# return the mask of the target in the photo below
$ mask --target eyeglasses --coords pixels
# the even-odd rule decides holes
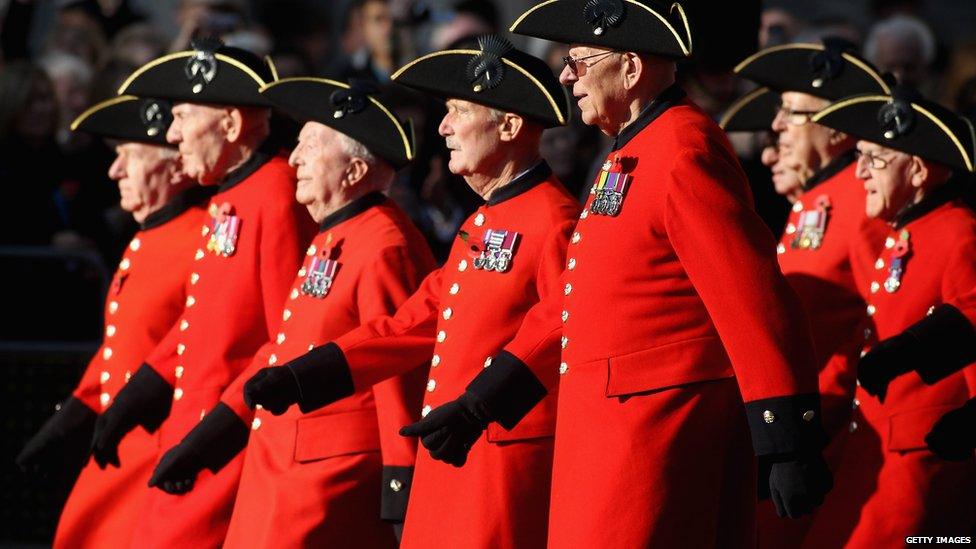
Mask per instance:
[[[777,118],[781,113],[787,123],[794,126],[801,126],[806,124],[811,121],[812,117],[820,111],[816,110],[794,110],[789,107],[780,105],[776,107],[774,113]]]
[[[599,61],[593,61],[589,63],[584,63],[583,60],[599,57],[603,57],[622,52],[616,51],[608,51],[577,58],[570,56],[564,56],[562,60],[565,66],[569,68],[575,76],[582,76],[586,73],[586,69],[596,64]]]
[[[889,164],[889,160],[887,160],[878,155],[873,154],[869,152],[863,152],[859,150],[855,150],[855,156],[858,162],[864,157],[867,161],[871,169],[880,170],[885,169]]]

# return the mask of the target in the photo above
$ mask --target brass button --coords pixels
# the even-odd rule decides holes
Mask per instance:
[[[868,316],[873,316],[876,311],[876,307],[872,304],[868,304],[866,310]]]
[[[118,311],[119,305],[117,301],[111,301],[109,304],[109,310],[110,314],[114,314]]]
[[[315,245],[313,244],[308,247],[306,254],[309,256],[314,256],[317,250]]]
[[[102,355],[104,360],[109,360],[111,357],[113,353],[112,349],[108,347],[107,347],[103,349],[103,351]]]
[[[138,251],[141,245],[141,242],[139,238],[135,238],[130,242],[129,246],[130,250],[134,251]]]
[[[442,313],[442,317],[444,320],[448,320],[452,318],[453,314],[453,310],[451,307],[447,307]]]
[[[859,399],[855,398],[852,401],[852,409],[856,409],[860,406],[860,402]]]
[[[195,254],[194,258],[196,259],[194,260],[201,260],[205,255],[205,254],[204,250],[200,249],[198,249]]]
[[[872,281],[870,285],[870,291],[873,295],[874,294],[878,292],[880,288],[880,283],[876,281]]]
[[[120,263],[119,268],[124,271],[129,269],[131,264],[129,258],[123,258]]]
[[[307,273],[307,269],[304,266],[299,269],[298,274],[297,272],[298,277],[305,277]]]
[[[807,410],[801,416],[803,420],[808,422],[813,420],[815,416],[815,412],[812,410]]]
[[[436,338],[437,342],[441,343],[445,341],[447,336],[446,337],[446,333],[443,329],[437,333],[437,334]]]
[[[209,234],[210,230],[209,226],[205,225],[203,227],[202,225],[201,234],[202,236],[206,236]]]
[[[570,283],[566,283],[564,287],[564,295],[568,296],[569,295],[571,294],[573,288],[571,284]]]
[[[770,424],[776,421],[776,416],[773,412],[769,410],[765,410],[763,413],[763,419],[765,423]]]
[[[268,365],[271,366],[275,365],[277,361],[277,357],[275,354],[271,354],[268,359]]]
[[[195,305],[196,301],[195,297],[191,295],[188,295],[186,299],[185,307],[191,307]]]
[[[426,385],[426,388],[427,392],[432,392],[435,390],[436,386],[436,381],[433,379],[429,379]]]
[[[105,392],[104,392],[100,394],[99,398],[101,406],[106,407],[110,403],[111,397],[109,393]]]
[[[569,312],[565,310],[563,312],[562,310],[561,317],[563,323],[567,322],[569,317]]]
[[[886,238],[885,243],[885,247],[886,249],[890,249],[894,247],[896,243],[895,239],[890,236]]]
[[[802,202],[798,201],[793,204],[792,211],[798,213],[803,211],[803,206]]]
[[[795,233],[797,229],[795,225],[793,223],[789,223],[786,227],[785,231],[787,235],[791,235]]]
[[[183,394],[184,393],[182,388],[177,387],[174,391],[174,396],[173,396],[175,400],[179,400],[182,398]]]
[[[786,252],[786,248],[784,244],[783,243],[779,243],[776,248],[777,254],[783,254]]]
[[[430,412],[432,408],[431,407],[430,405],[426,405],[422,408],[421,415],[422,417],[426,417]]]
[[[284,333],[278,333],[276,339],[277,344],[281,344],[285,341],[286,337]]]
[[[558,371],[560,375],[561,375],[565,374],[568,370],[568,364],[565,362],[561,362]]]
[[[452,295],[456,295],[459,291],[460,287],[458,283],[453,283],[449,289],[449,293]]]
[[[561,339],[561,348],[564,349],[567,347],[569,340],[566,336],[562,336]]]
[[[467,269],[468,263],[465,259],[461,259],[458,265],[458,269],[461,273]]]
[[[397,479],[391,479],[390,483],[389,484],[390,489],[395,492],[400,492],[403,487],[403,485],[401,481]]]
[[[115,335],[116,331],[116,326],[112,325],[107,325],[106,328],[106,336],[108,337],[112,337]]]
[[[179,379],[183,377],[185,371],[184,366],[177,366],[175,369],[175,377]]]
[[[481,227],[485,222],[485,217],[482,213],[478,213],[474,219],[474,225]]]
[[[188,321],[186,319],[182,319],[180,323],[180,328],[178,328],[182,331],[186,331],[188,329],[189,325]]]
[[[186,349],[186,348],[185,344],[181,343],[180,342],[177,346],[177,354],[179,355],[183,355]]]
[[[110,377],[111,377],[109,372],[107,371],[102,371],[100,375],[100,383],[104,384],[105,383],[109,381]]]
[[[578,232],[574,232],[572,235],[571,239],[571,243],[576,244],[581,240],[581,234]]]
[[[257,431],[261,426],[261,419],[257,417],[255,417],[252,421],[251,428],[252,430]]]
[[[299,291],[297,288],[293,288],[291,292],[289,297],[293,300],[297,299],[299,295]]]
[[[282,315],[283,321],[288,321],[290,318],[292,314],[290,310],[285,308]]]
[[[570,270],[574,270],[576,266],[577,262],[575,258],[570,258],[567,264],[567,268]]]
[[[884,259],[882,258],[878,258],[875,263],[875,268],[879,270],[884,268],[885,264]]]
[[[441,360],[440,356],[436,354],[432,355],[431,364],[432,367],[436,367],[440,364]]]
[[[588,217],[589,213],[588,209],[583,209],[580,214],[580,220],[585,219]]]
[[[492,357],[487,357],[484,362],[483,365],[484,368],[488,368],[491,365],[493,361]]]
[[[200,279],[200,275],[199,274],[194,272],[195,273],[191,273],[190,279],[191,285],[195,285],[199,280]]]
[[[858,428],[858,425],[856,421],[851,421],[849,427],[849,432],[851,433],[855,432]]]

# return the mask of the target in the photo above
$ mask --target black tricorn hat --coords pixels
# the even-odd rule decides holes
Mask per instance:
[[[804,93],[832,101],[858,94],[890,94],[890,86],[875,67],[855,53],[854,46],[845,40],[837,38],[825,38],[822,44],[804,43],[781,45],[764,49],[743,60],[734,70],[738,74],[778,92],[794,91]]]
[[[260,93],[273,105],[301,122],[314,121],[324,124],[362,143],[374,154],[385,160],[398,169],[408,164],[414,157],[414,141],[411,124],[400,121],[387,106],[377,99],[378,89],[371,83],[355,81],[350,84],[323,78],[298,77],[279,80],[262,88]]]
[[[691,29],[684,9],[680,3],[675,2],[665,9],[652,0],[548,0],[535,5],[517,18],[509,30],[514,33],[570,44],[586,44],[614,50],[651,54],[677,59],[689,57],[692,52]]]
[[[173,147],[166,140],[166,133],[172,121],[171,106],[169,101],[131,96],[119,96],[99,103],[86,110],[75,119],[70,126],[73,131],[80,131],[106,138],[145,143]]]
[[[540,59],[514,48],[507,40],[494,34],[478,38],[479,49],[452,49],[434,52],[408,63],[393,74],[391,78],[398,83],[445,99],[452,98],[462,99],[501,110],[518,114],[548,127],[567,125],[570,118],[570,107],[567,92],[559,83],[549,66]]]
[[[772,123],[776,115],[776,109],[780,106],[781,98],[779,93],[763,86],[752,91],[735,101],[727,110],[719,122],[720,127],[729,132],[741,131],[746,133],[771,129]]]
[[[258,92],[261,87],[277,80],[276,72],[270,61],[266,62],[250,52],[239,48],[226,46],[217,39],[194,40],[193,49],[165,55],[145,64],[128,77],[119,89],[118,94],[158,97],[176,102],[183,102],[240,106],[269,107],[268,101]]]
[[[924,99],[914,90],[899,87],[894,89],[891,95],[869,94],[851,97],[832,104],[814,116],[812,121],[873,143],[943,164],[956,169],[973,172],[976,138],[972,124],[964,118],[933,102]]]

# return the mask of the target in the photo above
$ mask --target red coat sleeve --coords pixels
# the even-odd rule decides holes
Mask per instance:
[[[744,401],[817,392],[818,384],[808,320],[798,299],[779,269],[775,254],[775,240],[751,206],[751,196],[740,171],[727,157],[691,149],[676,159],[672,173],[661,183],[666,187],[665,229],[680,262],[708,312],[728,354],[737,377]]]
[[[425,279],[418,290],[399,308],[394,316],[384,316],[373,320],[335,340],[335,344],[341,349],[349,366],[355,390],[370,387],[388,378],[405,373],[431,357],[435,343],[435,332],[442,282],[442,269],[437,269]]]
[[[384,466],[412,466],[416,456],[416,439],[398,435],[400,428],[418,420],[428,370],[420,365],[427,363],[427,358],[417,357],[414,368],[401,375],[387,379],[373,386],[373,391],[379,426],[381,449]],[[398,247],[387,250],[372,267],[367,270],[358,286],[357,299],[360,320],[365,322],[395,314],[399,306],[403,305],[420,284],[433,265],[432,259],[421,264],[414,258],[409,257],[408,250]]]
[[[563,296],[561,276],[566,263],[566,253],[570,236],[576,224],[576,220],[569,220],[556,226],[548,237],[537,269],[536,282],[539,301],[531,307],[524,317],[517,333],[504,349],[525,363],[551,393],[558,383],[558,369],[561,352],[562,323],[560,319],[560,314],[563,307]]]

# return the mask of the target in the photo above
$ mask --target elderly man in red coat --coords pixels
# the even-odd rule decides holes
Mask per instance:
[[[813,117],[816,122],[858,137],[859,171],[867,196],[866,215],[888,222],[889,234],[881,248],[866,240],[852,250],[852,263],[859,290],[867,301],[861,338],[865,352],[882,340],[897,335],[934,308],[962,296],[976,286],[976,215],[957,198],[971,180],[975,139],[971,123],[908,89],[895,88],[892,94],[860,95],[840,101]],[[859,382],[851,431],[836,473],[836,488],[818,515],[806,542],[809,547],[869,547],[901,545],[907,536],[971,536],[976,511],[976,461],[972,456],[957,462],[944,461],[929,450],[926,436],[945,413],[964,405],[971,394],[963,372],[939,372],[938,356],[952,352],[947,348],[929,356],[907,355],[891,362],[867,357],[858,367]]]
[[[181,312],[186,298],[184,282],[192,267],[192,253],[205,213],[204,204],[211,192],[183,174],[176,149],[165,141],[165,131],[172,119],[168,101],[122,96],[97,104],[80,115],[72,124],[72,129],[118,141],[115,160],[109,169],[109,176],[118,182],[122,209],[131,213],[140,226],[124,253],[106,298],[104,339],[73,393],[17,457],[20,466],[30,470],[80,467],[88,457],[95,421],[138,368],[146,354],[163,338]],[[62,512],[54,539],[54,547],[113,547],[129,545],[135,532],[133,522],[147,492],[145,485],[157,456],[158,441],[156,436],[138,428],[119,448],[122,467],[104,470],[91,461],[81,471]]]
[[[294,202],[295,174],[269,142],[269,104],[258,89],[274,79],[272,69],[251,53],[210,40],[195,42],[193,50],[169,54],[146,64],[127,79],[119,92],[160,96],[172,100],[174,120],[167,130],[167,141],[178,146],[184,171],[204,185],[218,188],[207,207],[210,217],[200,230],[191,272],[185,282],[187,296],[180,317],[160,344],[143,358],[144,362],[95,425],[93,456],[101,466],[120,463],[116,448],[124,435],[139,425],[151,430],[159,429],[159,449],[164,452],[179,442],[200,420],[211,413],[226,417],[217,406],[221,394],[250,363],[257,350],[276,336],[292,279],[315,227],[306,210]],[[243,458],[232,453],[233,441],[220,445],[229,463],[219,473],[203,475],[192,492],[181,497],[151,490],[137,522],[137,547],[216,546],[223,542],[234,501]],[[246,439],[249,431],[245,428],[233,432],[237,440]]]
[[[512,31],[572,44],[560,81],[571,86],[585,121],[615,139],[570,241],[558,299],[543,300],[526,318],[517,337],[493,360],[491,379],[479,377],[460,398],[431,413],[419,428],[429,432],[424,446],[456,460],[489,422],[517,430],[523,415],[539,400],[555,368],[560,376],[548,540],[550,547],[668,547],[747,546],[755,543],[756,453],[762,458],[760,485],[784,515],[800,516],[818,505],[831,482],[820,454],[823,438],[814,358],[806,315],[776,263],[775,241],[753,210],[747,181],[723,132],[674,85],[675,59],[690,55],[690,28],[679,3],[665,14],[642,2],[616,0],[566,1],[540,3],[515,20]],[[563,354],[557,363],[546,354],[554,332]]]
[[[567,123],[569,101],[547,65],[496,36],[486,36],[475,47],[435,52],[409,63],[392,76],[395,81],[446,99],[448,111],[438,128],[451,152],[449,167],[487,201],[463,223],[445,266],[430,275],[415,294],[393,315],[379,318],[283,366],[262,371],[244,387],[253,401],[278,414],[295,402],[307,413],[399,372],[422,359],[430,364],[422,415],[436,420],[436,409],[462,392],[472,377],[489,377],[506,374],[492,363],[492,356],[514,335],[529,307],[548,295],[563,294],[556,281],[579,208],[538,154],[542,129]],[[402,540],[402,547],[538,548],[545,545],[556,397],[550,394],[513,430],[491,427],[483,440],[472,443],[466,465],[462,469],[436,461],[439,446],[424,436],[424,445],[435,446],[434,458],[425,451],[418,455]],[[558,345],[547,352],[551,361],[558,357]],[[406,434],[426,436],[413,425]]]
[[[280,417],[261,409],[254,412],[244,403],[243,383],[263,367],[288,361],[377,317],[393,314],[434,267],[434,259],[421,234],[392,201],[383,195],[398,169],[408,164],[414,155],[409,126],[391,115],[373,87],[356,81],[351,85],[326,79],[292,78],[272,83],[262,91],[276,106],[306,122],[289,161],[299,176],[296,198],[320,225],[290,291],[278,335],[257,353],[249,368],[223,393],[218,413],[211,413],[162,459],[149,483],[169,492],[186,493],[203,468],[220,469],[212,449],[234,441],[233,432],[251,427],[240,483],[224,547],[396,547],[393,524],[403,522],[416,447],[414,442],[398,436],[399,427],[418,418],[426,371],[423,359],[414,362],[414,371],[363,390],[304,416],[296,407]]]

